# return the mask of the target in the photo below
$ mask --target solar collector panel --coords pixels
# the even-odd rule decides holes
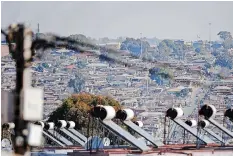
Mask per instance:
[[[73,144],[73,143],[69,141],[69,140],[64,137],[60,135],[59,137],[53,135],[54,132],[59,133],[54,130],[48,130],[49,134],[53,136],[57,139],[62,142],[68,146],[72,146]]]
[[[83,146],[85,146],[85,142],[84,142],[77,137],[73,134],[67,130],[63,128],[59,130],[61,131],[70,137],[78,143]]]
[[[217,127],[221,130],[228,135],[233,138],[233,132],[230,131],[226,128],[221,125],[213,119],[211,118],[209,118],[208,121]]]
[[[65,145],[50,135],[44,131],[42,131],[42,133],[53,141],[59,145],[63,147],[65,147]]]
[[[216,143],[208,137],[204,135],[204,136],[201,137],[197,135],[197,129],[194,129],[192,128],[181,120],[182,119],[174,119],[173,121],[189,132],[194,136],[202,141],[206,144],[211,144]]]
[[[127,121],[123,121],[123,123],[135,131],[140,135],[157,147],[163,146],[164,144],[160,141],[154,139],[154,137],[149,134],[144,130],[142,129],[138,126],[133,123],[133,122],[126,120]]]
[[[87,138],[83,135],[74,129],[73,128],[71,129],[67,129],[68,131],[72,133],[78,137],[80,138],[78,139],[80,139],[84,142],[88,141],[87,140]]]
[[[211,130],[207,128],[204,128],[204,129],[208,134],[212,136],[216,139],[222,143],[224,143],[223,139],[218,135],[216,134]]]
[[[125,140],[132,145],[133,145],[138,148],[142,151],[147,151],[151,149],[144,143],[138,140],[128,132],[124,130],[119,126],[111,120],[100,120],[100,121],[104,126],[108,128],[117,135],[121,137]]]

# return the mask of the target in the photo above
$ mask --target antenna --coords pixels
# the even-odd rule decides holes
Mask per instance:
[[[39,23],[37,25],[37,33],[39,33],[40,32]]]
[[[211,52],[211,24],[213,23],[209,23],[209,49]]]
[[[38,36],[40,31],[39,27],[39,23],[38,22],[37,27],[36,39],[38,39]]]
[[[142,58],[142,33],[140,33],[141,46],[141,49],[140,58]]]

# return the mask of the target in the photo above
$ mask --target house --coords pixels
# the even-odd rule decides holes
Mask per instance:
[[[229,87],[225,86],[218,86],[214,88],[213,91],[217,93],[231,93],[232,91],[233,90]]]

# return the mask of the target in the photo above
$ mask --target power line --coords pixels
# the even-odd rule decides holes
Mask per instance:
[[[119,51],[116,50],[111,48],[103,47],[90,43],[81,41],[79,40],[75,40],[65,37],[60,37],[55,35],[49,34],[49,36],[43,37],[36,39],[33,43],[33,48],[38,48],[36,49],[42,48],[43,51],[48,48],[54,48],[58,46],[61,46],[66,47],[69,49],[79,51],[82,53],[86,52],[90,52],[97,56],[104,56],[104,57],[114,61],[116,63],[121,64],[132,69],[138,70],[139,69],[144,70],[148,70],[152,68],[153,67],[160,67],[165,68],[169,66],[169,63],[163,63],[155,61],[147,60],[149,59],[143,59],[144,63],[148,62],[151,63],[151,67],[149,67],[141,66],[136,63],[129,63],[129,61],[124,59],[119,55]],[[97,50],[104,48],[109,52],[107,53],[102,53]],[[128,54],[130,57],[138,59],[139,58],[131,54]]]

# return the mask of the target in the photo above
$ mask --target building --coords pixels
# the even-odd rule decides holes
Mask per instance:
[[[229,87],[225,86],[218,86],[213,89],[215,91],[213,92],[222,93],[231,93],[232,91],[233,90]]]

